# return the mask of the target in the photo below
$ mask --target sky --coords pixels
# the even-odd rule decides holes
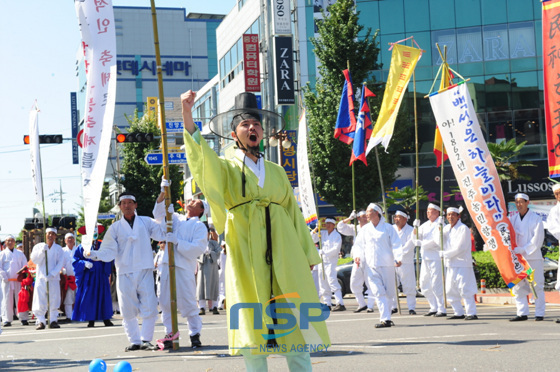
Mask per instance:
[[[40,207],[35,204],[34,189],[31,176],[29,146],[23,144],[23,136],[29,132],[29,113],[35,99],[39,108],[38,124],[40,134],[62,134],[64,138],[71,138],[70,92],[76,91],[78,86],[76,75],[76,57],[81,38],[73,1],[50,1],[38,0],[16,1],[1,0],[2,10],[0,14],[0,101],[0,172],[0,236],[2,240],[9,234],[17,236],[23,227],[25,218],[33,217],[33,207]],[[70,140],[57,145],[41,145],[41,156],[46,214],[77,214],[81,207],[81,179],[79,165],[72,165],[72,149]],[[156,7],[173,7],[186,8],[187,12],[226,14],[236,5],[236,0],[155,0]],[[113,6],[150,6],[150,0],[113,0]],[[63,192],[61,205],[60,188]]]

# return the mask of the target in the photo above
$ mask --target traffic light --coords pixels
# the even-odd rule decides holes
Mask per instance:
[[[116,139],[117,143],[123,143],[128,142],[126,143],[135,142],[152,142],[154,139],[154,135],[151,133],[144,133],[136,132],[138,133],[118,134],[117,133]]]
[[[58,144],[62,143],[63,139],[62,135],[39,135],[39,143],[44,144]],[[24,139],[23,137],[24,144],[30,144],[30,140],[29,135],[24,135]]]

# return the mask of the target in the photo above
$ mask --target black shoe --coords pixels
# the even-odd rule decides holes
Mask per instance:
[[[355,310],[354,313],[359,313],[365,310],[367,310],[367,306],[362,306],[364,307],[361,307]]]
[[[542,316],[535,316],[535,321],[543,321],[544,319],[544,317]]]
[[[89,321],[87,327],[94,327],[95,323],[94,321]]]
[[[469,315],[465,317],[465,320],[478,320],[478,319],[477,315]]]
[[[220,314],[217,308],[218,307],[214,307],[212,310],[212,314],[217,315],[219,315]]]
[[[450,317],[449,316],[448,320],[465,319],[465,315],[454,315]]]
[[[163,350],[170,349],[174,348],[173,347],[173,342],[171,341],[164,341],[163,344]]]
[[[387,328],[395,325],[394,324],[392,321],[388,320],[386,321],[382,321],[381,323],[375,324],[375,328]]]
[[[418,314],[414,311],[416,310],[409,310],[409,315],[415,315]]]
[[[140,347],[141,350],[155,351],[159,350],[159,347],[152,344],[148,341],[143,341],[141,346]]]
[[[445,313],[437,313],[433,316],[436,317],[447,317],[447,314]]]
[[[199,312],[199,315],[205,315],[205,309],[203,308],[201,308]]]
[[[218,310],[224,310],[224,308],[222,307],[218,307]]]
[[[332,312],[339,311],[345,311],[346,309],[344,305],[341,305],[339,304],[337,305],[331,309]]]
[[[125,348],[125,352],[136,351],[141,349],[141,346],[137,344],[130,344],[132,345],[128,346]]]
[[[560,323],[560,319],[558,319],[557,318],[556,323]]]
[[[104,324],[106,327],[113,326],[115,325],[108,319],[104,320],[103,319]]]
[[[512,318],[508,321],[525,321],[529,318],[525,315],[521,315],[523,316],[517,316],[513,318]]]
[[[66,324],[71,323],[71,319],[66,318],[64,319],[59,319],[58,322],[60,324]]]
[[[200,334],[198,333],[190,337],[191,341],[191,347],[193,348],[197,348],[202,346],[202,344],[200,340]]]
[[[12,326],[11,322],[4,322],[3,325],[3,327],[10,327]]]
[[[374,313],[374,309],[372,308],[368,308],[366,312],[369,313]]]
[[[21,323],[22,326],[28,326],[29,324],[27,320],[22,320]]]
[[[392,309],[391,312],[393,314],[394,314],[398,313],[398,309],[394,308],[396,309]]]
[[[426,316],[433,316],[437,314],[437,312],[433,311],[433,312],[431,311],[423,315]]]
[[[13,318],[14,322],[15,320],[19,320],[19,319],[14,313]]]
[[[43,323],[39,323],[36,328],[36,330],[42,330],[46,328],[45,324]]]
[[[49,323],[49,326],[47,327],[52,328],[60,328],[59,324],[56,321],[54,322]]]

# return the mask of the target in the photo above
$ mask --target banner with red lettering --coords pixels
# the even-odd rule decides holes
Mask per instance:
[[[87,251],[91,246],[97,224],[97,217],[102,189],[105,176],[113,128],[116,88],[116,38],[112,0],[76,0],[75,6],[81,30],[84,52],[87,81],[86,99],[84,114],[84,124],[83,147],[81,163],[81,169],[83,185],[84,215],[87,235],[82,238],[82,245]]]
[[[515,233],[508,216],[505,200],[496,168],[481,130],[466,83],[452,87],[444,92],[434,94],[430,96],[430,103],[455,175],[468,210],[477,228],[491,252],[503,279],[510,289],[533,272],[533,271],[521,255],[517,255],[512,251],[515,247]]]
[[[260,71],[259,48],[259,38],[258,34],[245,34],[243,37],[243,61],[244,65],[245,87],[245,92],[260,92]]]
[[[551,0],[542,2],[543,57],[544,95],[546,131],[548,155],[549,173],[550,177],[560,177],[560,49],[558,49],[560,45],[560,0]]]

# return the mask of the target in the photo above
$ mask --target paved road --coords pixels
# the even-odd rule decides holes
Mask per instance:
[[[374,324],[378,322],[378,312],[371,314],[354,314],[355,300],[345,299],[349,311],[331,314],[327,322],[333,345],[325,352],[311,354],[315,371],[336,371],[341,370],[364,371],[517,371],[525,370],[558,371],[560,367],[556,356],[560,339],[560,325],[554,322],[560,315],[560,307],[548,307],[545,321],[536,322],[532,319],[517,323],[506,321],[516,313],[514,307],[498,305],[479,305],[479,321],[449,320],[443,318],[403,315],[393,317],[396,327],[375,330]],[[130,361],[134,371],[244,371],[244,364],[242,358],[227,356],[226,316],[224,311],[221,315],[205,315],[202,341],[205,347],[195,350],[190,349],[187,328],[181,324],[182,346],[179,351],[154,352],[150,351],[124,352],[127,342],[119,318],[115,318],[116,327],[103,327],[99,322],[95,328],[87,328],[85,323],[63,324],[61,329],[48,329],[38,332],[32,326],[24,327],[15,322],[0,335],[0,371],[86,371],[90,361],[95,358],[105,359],[111,372],[115,364],[122,360]],[[269,360],[269,371],[287,371],[285,358],[273,355]],[[419,299],[418,314],[426,313],[427,305]],[[164,334],[162,325],[158,322],[155,336],[160,338]]]

